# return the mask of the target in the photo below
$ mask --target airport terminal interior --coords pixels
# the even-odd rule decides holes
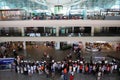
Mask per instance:
[[[120,0],[0,0],[0,80],[120,80]]]

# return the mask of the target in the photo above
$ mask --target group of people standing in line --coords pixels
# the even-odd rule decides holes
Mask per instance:
[[[59,75],[61,75],[61,79],[64,80],[74,80],[76,74],[92,74],[96,76],[96,80],[101,80],[102,76],[104,76],[104,74],[112,74],[118,71],[118,68],[120,71],[120,66],[118,66],[118,65],[115,61],[109,62],[105,60],[98,62],[96,62],[96,63],[92,61],[89,63],[87,62],[83,59],[75,61],[71,60],[72,59],[60,61],[57,62],[53,60],[49,61],[50,62],[44,61],[32,61],[20,60],[18,56],[17,59],[15,61],[15,71],[19,74],[23,74],[31,76],[36,73],[41,74],[46,74],[46,77],[49,78],[50,78],[50,77],[54,79],[56,74]]]

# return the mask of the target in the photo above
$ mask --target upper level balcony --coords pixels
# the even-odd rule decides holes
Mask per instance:
[[[92,36],[120,36],[120,21],[118,20],[18,20],[16,21],[0,21],[0,36],[10,36],[8,37],[12,36],[25,37],[25,36],[32,37],[43,37],[48,36],[52,37],[54,36],[59,37],[63,36],[64,37],[75,37]]]
[[[19,27],[0,27],[0,36],[3,37],[97,37],[95,36],[99,37],[110,36],[108,37],[113,36],[120,36],[120,27],[114,27],[116,26],[112,27],[114,26],[107,27],[103,26],[105,27],[99,27],[83,26],[63,26],[65,27],[59,26],[56,27],[52,26],[53,27],[49,26],[44,27],[46,26],[42,27],[21,27],[23,28]]]
[[[49,15],[51,14],[47,15],[46,13],[39,13],[33,14],[35,13],[29,13],[22,9],[4,9],[6,10],[2,9],[4,10],[0,10],[0,21],[4,21],[8,20],[6,21],[13,20],[120,20],[120,10],[116,11],[101,11],[97,12],[93,11],[94,12],[87,12],[87,10],[85,14],[81,13],[77,14],[72,14],[68,13],[67,15],[59,14],[53,14]]]
[[[0,21],[4,21],[17,20],[120,20],[120,15],[115,16],[107,15],[87,15],[84,19],[84,17],[79,15],[65,16],[61,16],[57,15],[53,16],[23,16],[17,15],[19,16],[14,15],[16,16],[12,15],[14,16],[6,16],[4,17],[0,16]]]

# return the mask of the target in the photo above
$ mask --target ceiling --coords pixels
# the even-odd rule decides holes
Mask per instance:
[[[20,8],[25,9],[30,11],[35,10],[39,10],[37,9],[42,10],[49,10],[56,5],[61,5],[66,7],[70,9],[79,9],[84,8],[89,9],[87,10],[96,8],[101,9],[109,9],[114,5],[118,5],[118,6],[120,10],[120,0],[0,0],[0,9],[7,9],[5,8],[15,9],[13,8],[22,9]]]
[[[51,4],[51,5],[64,5],[65,4],[71,3],[79,0],[53,0],[51,1],[51,0],[45,0],[48,4]],[[79,1],[80,1],[80,0]]]

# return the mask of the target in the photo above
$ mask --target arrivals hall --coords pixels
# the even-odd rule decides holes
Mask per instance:
[[[120,0],[0,0],[0,80],[120,80]]]

